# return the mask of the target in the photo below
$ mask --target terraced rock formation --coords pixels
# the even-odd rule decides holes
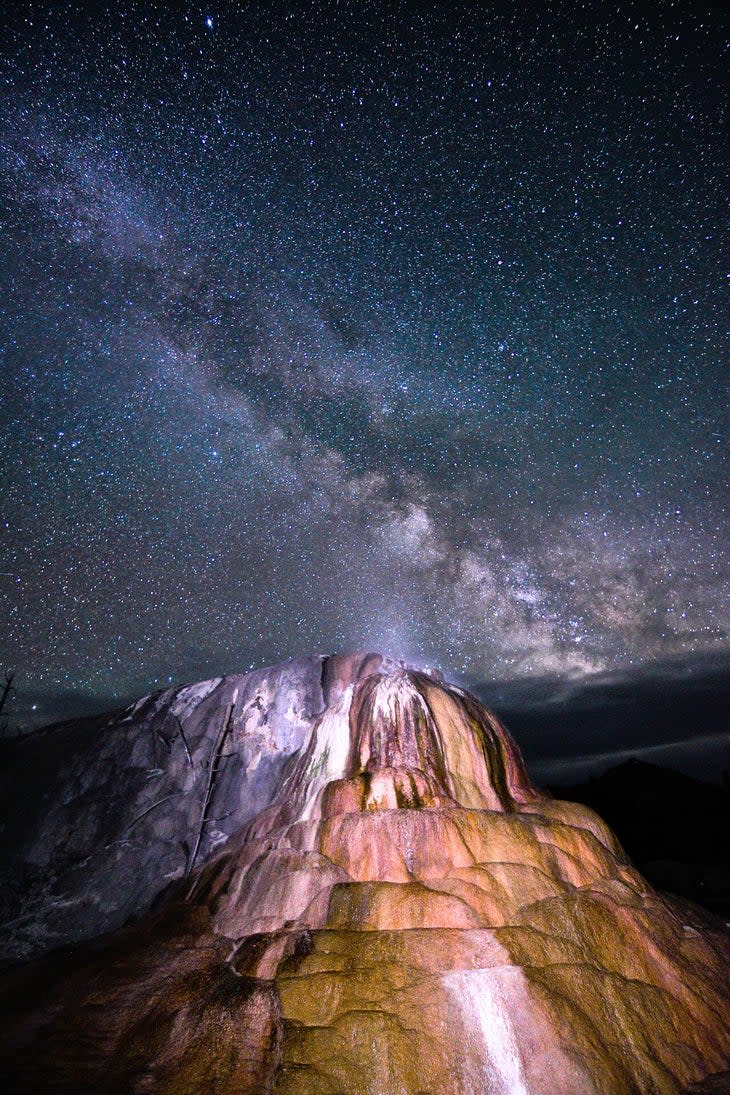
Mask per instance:
[[[172,738],[169,766],[180,790],[129,828],[120,798],[111,814],[134,850],[110,854],[96,851],[77,877],[79,909],[90,886],[99,901],[132,864],[145,864],[134,894],[137,913],[167,886],[156,908],[110,936],[23,964],[5,975],[2,1000],[10,1015],[3,1035],[5,1064],[15,1091],[260,1095],[674,1095],[730,1066],[730,937],[722,924],[656,894],[633,868],[605,824],[587,808],[546,797],[531,785],[516,747],[500,723],[474,697],[434,675],[373,655],[308,660],[197,690],[197,703],[175,714],[183,741]],[[144,704],[99,733],[102,751],[118,733],[127,756],[149,758],[180,692]],[[54,884],[38,886],[31,912],[39,926],[52,920],[53,885],[70,888],[74,879],[56,873]],[[85,831],[91,844],[109,835],[98,809]],[[48,821],[28,847],[56,848]],[[109,927],[131,906],[117,895]],[[143,804],[136,781],[129,775],[135,812]],[[146,851],[134,849],[141,825],[148,836]],[[72,918],[62,930],[86,934]],[[171,853],[176,841],[185,846],[177,861]]]

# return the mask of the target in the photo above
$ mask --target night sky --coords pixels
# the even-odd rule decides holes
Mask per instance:
[[[2,207],[0,311],[2,330],[2,658],[38,719],[117,702],[169,684],[272,663],[303,653],[375,648],[437,666],[461,681],[599,680],[727,656],[730,607],[726,486],[727,236],[723,240],[728,36],[718,5],[656,2],[649,5],[324,3],[6,5],[2,39]]]

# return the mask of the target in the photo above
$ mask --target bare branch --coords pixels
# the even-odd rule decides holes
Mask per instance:
[[[211,753],[208,769],[208,778],[196,837],[186,873],[189,875],[194,867],[201,843],[214,788],[215,778],[219,769],[218,765],[221,758],[224,744],[231,726],[235,704],[235,694],[233,702],[229,704],[220,730]],[[195,883],[187,893],[187,899],[191,896]]]

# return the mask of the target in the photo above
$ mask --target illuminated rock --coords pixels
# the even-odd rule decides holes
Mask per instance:
[[[5,963],[35,957],[55,947],[108,932],[147,911],[163,890],[200,864],[270,802],[279,787],[285,764],[308,740],[315,721],[354,676],[372,665],[398,665],[375,654],[333,658],[309,656],[243,675],[232,675],[147,695],[122,712],[57,726],[20,738],[0,740],[0,800],[3,804],[4,839],[0,851],[0,961]],[[203,817],[204,798],[212,768],[215,776],[208,808]]]
[[[531,785],[514,744],[496,719],[472,696],[426,673],[370,656],[328,659],[321,680],[322,709],[268,786],[268,801],[202,863],[148,918],[95,946],[31,963],[6,978],[5,998],[13,1015],[5,1032],[14,1090],[316,1095],[674,1095],[706,1075],[730,1068],[728,969],[730,939],[720,924],[656,895],[628,862],[605,824],[586,808],[544,797]],[[278,710],[296,708],[296,696],[277,696]]]

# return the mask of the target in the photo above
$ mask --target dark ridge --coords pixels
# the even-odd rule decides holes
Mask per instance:
[[[722,916],[730,916],[730,783],[726,773],[723,785],[707,783],[674,770],[632,758],[600,775],[576,785],[549,788],[558,797],[582,803],[597,811],[613,829],[630,857],[653,885],[694,901]]]

